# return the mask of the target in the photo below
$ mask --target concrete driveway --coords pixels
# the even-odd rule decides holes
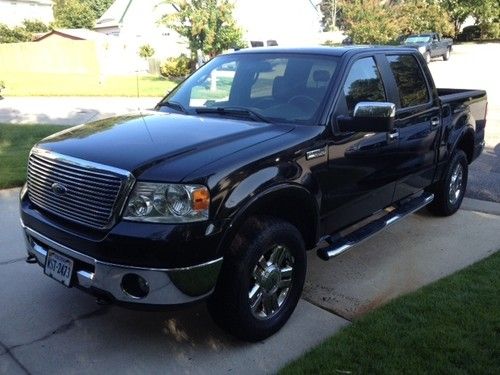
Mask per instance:
[[[249,374],[272,373],[339,330],[353,320],[391,299],[449,274],[491,254],[500,248],[500,205],[469,200],[463,202],[466,209],[449,218],[435,218],[422,211],[397,224],[349,252],[327,262],[320,260],[313,251],[309,253],[308,275],[303,297],[291,319],[282,330],[268,340],[253,344],[241,342],[225,334],[213,324],[203,304],[176,311],[152,312],[131,311],[117,307],[96,305],[93,298],[76,289],[67,289],[43,275],[41,267],[24,263],[25,250],[19,223],[17,204],[18,188],[0,191],[0,301],[0,374],[45,373],[61,374],[74,373],[161,373],[212,374],[226,373]]]
[[[471,165],[469,173],[469,184],[466,195],[471,198],[500,202],[500,87],[498,79],[497,64],[500,58],[500,43],[486,43],[484,44],[466,44],[454,46],[450,60],[434,59],[429,65],[437,87],[452,88],[485,89],[488,94],[488,111],[485,140],[486,147],[482,155]]]

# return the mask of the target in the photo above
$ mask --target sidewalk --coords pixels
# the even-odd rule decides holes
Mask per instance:
[[[25,252],[19,224],[17,202],[18,189],[0,190],[0,272],[0,321],[9,323],[0,325],[0,373],[66,373],[71,370],[80,373],[185,373],[200,374],[229,372],[239,374],[273,373],[348,324],[349,320],[368,312],[398,295],[406,293],[449,274],[491,254],[500,248],[498,233],[500,217],[500,205],[469,200],[464,203],[466,209],[449,218],[434,218],[422,210],[337,258],[324,263],[310,251],[306,288],[297,309],[283,329],[272,337],[260,343],[250,344],[238,341],[219,330],[212,322],[203,304],[175,311],[159,312],[144,312],[95,305],[93,298],[76,289],[67,289],[46,277],[39,266],[25,264],[24,259]]]

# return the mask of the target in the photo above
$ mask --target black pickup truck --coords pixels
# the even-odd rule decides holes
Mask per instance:
[[[160,306],[184,304],[206,299],[213,319],[232,334],[247,340],[260,340],[279,330],[291,315],[301,295],[306,272],[306,250],[314,249],[324,261],[340,254],[394,222],[426,205],[438,215],[451,215],[460,207],[467,183],[468,166],[483,150],[487,100],[485,91],[473,90],[436,89],[424,59],[415,49],[368,47],[286,49],[277,47],[245,50],[218,56],[199,69],[159,102],[155,110],[107,119],[68,129],[40,141],[30,152],[27,181],[20,195],[21,220],[26,239],[29,262],[41,265],[46,275],[69,287],[79,287],[103,300],[129,306]]]
[[[451,54],[453,41],[451,39],[443,38],[437,33],[424,33],[426,34],[411,35],[407,36],[402,42],[403,45],[410,47],[416,48],[423,56],[426,62],[429,63],[432,58],[438,57],[442,57],[445,61],[449,60]]]

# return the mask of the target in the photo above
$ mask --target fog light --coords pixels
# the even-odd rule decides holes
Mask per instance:
[[[146,279],[136,274],[131,273],[127,274],[122,278],[121,287],[124,292],[133,298],[142,298],[146,297],[149,293],[149,285]]]

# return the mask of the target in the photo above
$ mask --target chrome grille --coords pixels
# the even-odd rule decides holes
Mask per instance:
[[[28,192],[30,200],[38,207],[62,218],[97,229],[103,229],[112,225],[115,213],[122,207],[126,191],[130,187],[132,178],[130,174],[126,171],[89,162],[38,149],[34,149],[30,154],[28,166]]]

